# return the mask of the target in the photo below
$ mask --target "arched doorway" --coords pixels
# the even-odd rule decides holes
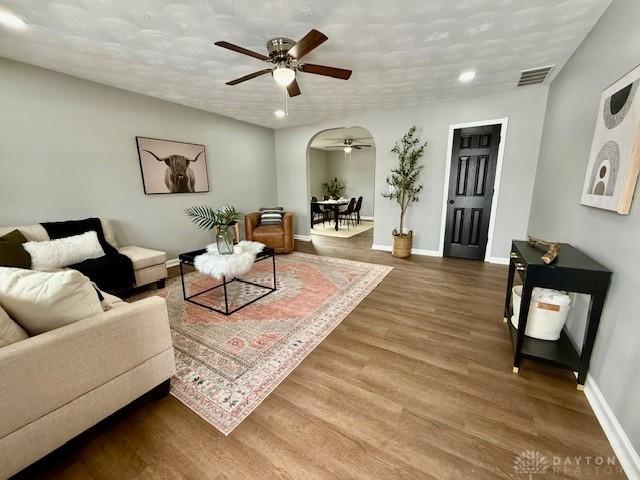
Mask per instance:
[[[311,238],[331,237],[339,239],[350,239],[356,237],[358,241],[373,240],[373,232],[375,216],[375,171],[376,153],[374,140],[368,129],[357,127],[340,127],[323,130],[315,134],[308,143],[307,152],[307,196],[308,202]]]

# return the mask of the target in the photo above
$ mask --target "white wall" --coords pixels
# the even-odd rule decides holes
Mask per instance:
[[[440,228],[449,124],[508,117],[509,121],[499,202],[497,207],[495,236],[491,255],[499,257],[507,257],[512,238],[524,238],[527,232],[529,211],[546,103],[547,86],[531,86],[512,89],[502,94],[444,103],[425,105],[410,109],[368,113],[344,119],[339,122],[325,123],[275,130],[278,191],[278,202],[296,214],[295,227],[298,234],[308,235],[309,231],[306,178],[307,174],[307,146],[311,138],[321,130],[358,125],[371,131],[376,147],[375,190],[375,209],[376,227],[374,233],[374,243],[390,245],[391,230],[398,227],[399,209],[395,203],[381,197],[380,193],[387,190],[385,179],[390,169],[397,164],[397,159],[390,151],[396,141],[415,123],[419,128],[421,137],[429,142],[424,158],[425,168],[421,177],[425,186],[420,202],[411,208],[407,216],[407,224],[414,232],[414,248],[437,251],[439,246]]]
[[[595,381],[636,450],[640,452],[640,350],[638,346],[640,335],[640,250],[637,245],[640,234],[640,200],[637,193],[629,216],[623,216],[613,212],[579,205],[602,90],[640,63],[640,30],[636,24],[640,14],[640,3],[636,0],[615,0],[555,80],[551,86],[530,219],[531,234],[573,244],[612,270],[613,276],[591,362],[590,375]],[[572,337],[576,343],[581,344],[587,302],[582,297],[570,321]],[[635,474],[640,476],[640,461],[636,466]]]
[[[183,209],[194,204],[209,204],[217,207],[228,202],[244,212],[275,204],[277,199],[273,131],[202,111],[100,85],[43,69],[0,58],[0,225],[12,225],[97,216],[115,219],[117,235],[122,244],[132,243],[168,251],[171,258],[179,252],[201,247],[212,240],[212,235],[196,229],[184,215]],[[144,196],[135,139],[136,135],[206,144],[210,193]]]
[[[312,148],[309,151],[309,196],[314,196],[321,200],[324,195],[324,190],[322,184],[326,182],[329,177],[328,170],[328,153],[323,150]]]
[[[361,216],[368,217],[374,217],[375,161],[375,148],[358,150],[353,149],[349,157],[345,158],[345,153],[341,150],[328,153],[328,175],[330,179],[336,177],[344,183],[345,187],[344,197],[349,198],[363,196]]]

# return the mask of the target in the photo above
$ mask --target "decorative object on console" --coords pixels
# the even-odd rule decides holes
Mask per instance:
[[[345,189],[345,185],[336,177],[335,177],[328,182],[323,183],[322,186],[324,190],[331,199],[336,200],[340,198]]]
[[[541,259],[545,264],[551,264],[556,260],[558,255],[560,251],[560,244],[556,242],[551,242],[534,237],[529,234],[528,239],[529,245],[541,251],[545,252]]]
[[[28,253],[24,248],[24,245],[27,241],[26,237],[17,229],[7,233],[7,234],[0,236],[0,266],[24,268],[28,269],[31,268],[31,259]]]
[[[32,266],[33,270],[52,271],[82,262],[86,260],[99,258],[106,255],[98,239],[96,231],[89,231],[84,233],[47,241],[34,241],[25,243],[24,247],[31,257]]]
[[[400,141],[396,143],[391,152],[397,154],[399,162],[398,167],[391,170],[391,176],[386,178],[389,189],[389,193],[382,193],[383,197],[397,201],[400,208],[400,217],[399,230],[393,229],[392,255],[397,257],[404,258],[411,256],[412,242],[412,231],[404,234],[404,216],[408,207],[419,200],[419,193],[423,190],[423,185],[418,184],[418,179],[424,166],[419,162],[427,145],[427,141],[423,143],[416,135],[416,126],[412,126]]]
[[[600,102],[586,176],[584,182],[581,203],[585,205],[615,211],[620,214],[629,214],[640,167],[640,93],[638,89],[640,85],[640,65],[603,91]]]
[[[80,272],[72,269],[54,272],[45,272],[5,267],[0,267],[0,303],[9,315],[14,320],[32,336],[67,325],[103,312],[99,298],[90,280]]]
[[[125,254],[121,253],[106,240],[100,218],[89,218],[88,219],[59,222],[46,222],[41,224],[46,231],[50,239],[55,240],[81,234],[92,231],[96,232],[100,244],[105,254],[100,257],[87,260],[68,266],[81,272],[95,282],[100,289],[109,292],[123,291],[132,288],[136,282],[132,259]]]
[[[222,255],[233,254],[234,234],[234,229],[237,230],[237,222],[243,218],[243,214],[239,212],[232,206],[226,205],[219,210],[215,210],[209,206],[196,206],[185,209],[186,214],[201,230],[210,230],[216,227],[216,240],[218,253]]]
[[[191,193],[208,192],[209,188],[205,149],[204,145],[142,137],[137,136],[136,141],[145,194]]]

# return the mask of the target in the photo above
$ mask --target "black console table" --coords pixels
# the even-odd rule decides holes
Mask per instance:
[[[578,391],[583,389],[605,299],[610,281],[611,272],[603,266],[569,244],[561,244],[560,252],[556,262],[548,265],[541,261],[542,252],[532,247],[525,241],[513,241],[511,250],[504,315],[504,321],[508,323],[515,353],[514,358],[513,371],[518,374],[522,358],[541,361],[577,372]],[[533,287],[540,287],[579,293],[590,295],[590,305],[581,354],[576,351],[564,328],[558,341],[540,340],[525,336],[526,327]],[[512,310],[511,303],[512,290],[515,272],[521,277],[523,285],[518,328],[514,328],[510,320]]]

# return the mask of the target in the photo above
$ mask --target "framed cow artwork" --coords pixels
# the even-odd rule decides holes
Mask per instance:
[[[204,145],[137,136],[136,141],[144,189],[145,194],[160,194],[208,192],[209,188],[205,149]]]
[[[584,182],[581,203],[588,206],[614,211],[620,214],[629,214],[640,168],[640,65],[604,90],[601,97],[587,170]]]

